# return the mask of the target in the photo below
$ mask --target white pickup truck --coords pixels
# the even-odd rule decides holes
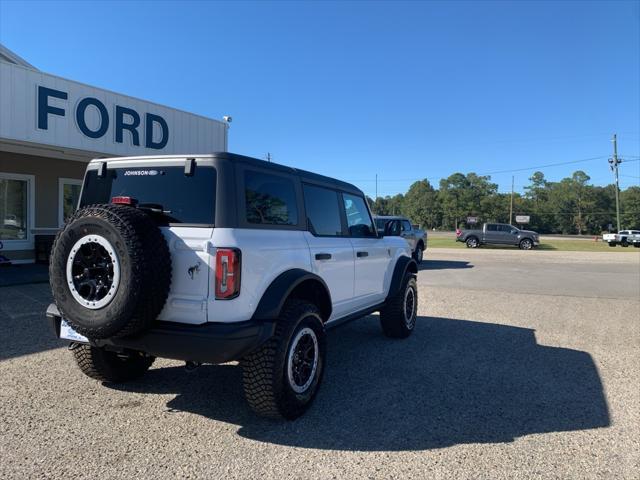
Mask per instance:
[[[603,234],[603,241],[608,243],[610,247],[614,247],[619,244],[624,247],[628,247],[629,245],[633,245],[635,247],[640,248],[640,230],[623,230],[617,233],[611,233]]]

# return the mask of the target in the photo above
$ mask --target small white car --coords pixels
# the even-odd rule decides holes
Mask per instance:
[[[68,341],[79,368],[88,376],[104,382],[121,382],[143,375],[157,356],[186,361],[189,366],[238,360],[243,370],[244,389],[249,405],[260,415],[293,419],[308,409],[320,385],[325,364],[325,330],[379,310],[382,330],[388,337],[405,338],[415,329],[418,308],[417,265],[404,238],[378,234],[363,192],[351,184],[293,168],[228,153],[197,156],[138,157],[94,160],[88,165],[78,209],[54,240],[49,277],[55,303],[46,312],[57,336]]]

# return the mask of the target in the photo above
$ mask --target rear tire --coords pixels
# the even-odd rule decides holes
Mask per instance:
[[[241,362],[243,374],[243,383],[246,400],[254,412],[265,417],[292,420],[303,414],[312,404],[321,382],[325,363],[326,342],[324,328],[319,309],[313,304],[298,299],[291,299],[286,302],[277,324],[275,334],[262,347],[245,357]]]
[[[417,316],[418,294],[416,279],[412,274],[407,273],[402,286],[398,292],[390,299],[380,312],[380,321],[383,332],[387,337],[394,338],[406,338],[413,332],[415,325]]]
[[[477,238],[477,237],[472,236],[472,237],[467,238],[465,242],[468,249],[469,248],[478,248],[479,246],[479,242]]]
[[[625,248],[629,246],[628,240],[625,238],[623,239],[622,239],[620,243],[622,247],[626,247]]]
[[[616,242],[610,242],[608,243],[609,247],[616,247]]]
[[[145,374],[155,360],[155,357],[147,356],[134,352],[126,356],[121,356],[114,352],[108,351],[101,348],[83,344],[76,344],[72,349],[73,356],[78,366],[83,373],[89,377],[99,381],[111,383],[119,383],[138,378]]]

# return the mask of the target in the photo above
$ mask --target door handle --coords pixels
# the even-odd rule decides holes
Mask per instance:
[[[366,257],[370,254],[366,251],[358,251],[357,253],[357,257]]]
[[[329,253],[319,253],[315,254],[315,259],[318,260],[328,260],[332,258],[332,255]]]

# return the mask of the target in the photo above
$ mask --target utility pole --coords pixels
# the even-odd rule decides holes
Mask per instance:
[[[618,158],[617,153],[617,136],[618,135],[614,134],[612,139],[613,145],[613,157],[608,160],[611,169],[614,173],[615,181],[615,192],[616,210],[617,230],[619,233],[621,228],[620,221],[619,198],[619,182],[618,165],[623,162]]]
[[[271,156],[270,152],[267,152],[266,156],[266,160],[269,162],[271,162],[271,160],[272,156]]]
[[[375,198],[377,201],[378,195],[378,176],[376,173],[375,178]]]
[[[510,207],[509,224],[512,225],[513,211],[514,191],[514,176],[512,176],[511,196],[510,199]]]

